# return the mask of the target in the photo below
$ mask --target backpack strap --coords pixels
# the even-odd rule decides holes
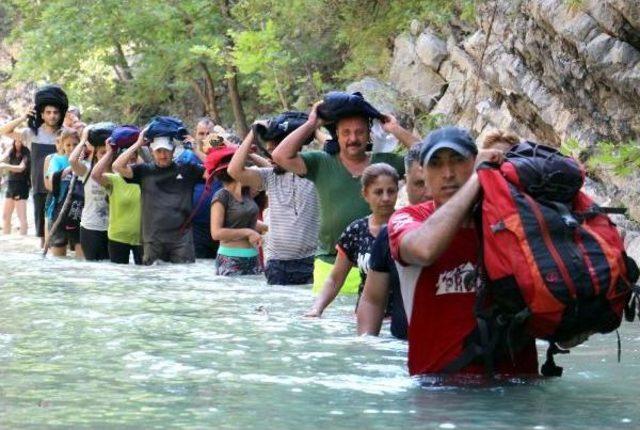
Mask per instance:
[[[623,207],[611,207],[601,206],[600,209],[603,213],[608,214],[613,214],[626,215],[628,211],[628,209]]]
[[[546,353],[546,362],[542,365],[541,370],[542,375],[548,377],[558,377],[562,376],[563,368],[555,364],[554,356],[557,354],[569,354],[570,350],[564,350],[559,348],[555,342],[549,342],[549,346]]]
[[[193,220],[203,204],[207,197],[207,195],[211,189],[214,178],[209,177],[205,183],[205,186],[202,193],[199,198],[199,199],[186,220],[183,223],[180,227],[179,232],[181,236],[185,234],[187,230],[191,227]]]
[[[478,254],[478,259],[476,267],[475,276],[469,281],[478,284],[478,278],[481,282],[477,286],[477,294],[474,308],[474,312],[476,316],[477,326],[475,330],[469,335],[469,342],[460,355],[446,366],[443,370],[443,373],[451,374],[459,371],[470,364],[479,357],[483,357],[487,376],[492,376],[494,372],[494,362],[493,357],[499,338],[502,334],[503,330],[497,330],[491,323],[492,316],[490,311],[486,310],[486,287],[487,283],[486,274],[484,270],[484,258],[482,224],[481,220],[482,211],[481,202],[473,208],[473,215],[475,226],[479,241]]]

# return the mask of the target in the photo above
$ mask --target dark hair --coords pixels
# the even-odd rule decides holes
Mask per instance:
[[[18,153],[16,147],[16,143],[19,139],[14,139],[11,144],[11,148],[9,151],[9,157],[12,158],[19,154]],[[30,154],[30,150],[25,146],[27,145],[21,144],[19,155],[22,157],[31,155]]]
[[[399,175],[395,168],[390,165],[386,163],[376,163],[370,165],[362,171],[361,182],[362,188],[365,189],[369,186],[380,176],[388,176],[392,178],[397,185],[399,181]]]
[[[413,145],[405,155],[404,157],[405,171],[408,172],[413,162],[420,164],[420,156],[424,142],[420,142]]]
[[[231,183],[235,182],[235,178],[234,180],[228,173],[226,168],[215,173],[213,176],[219,179],[221,182],[226,183]]]

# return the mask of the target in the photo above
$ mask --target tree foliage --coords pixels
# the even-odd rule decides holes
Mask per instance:
[[[7,6],[12,27],[9,42],[19,48],[19,55],[7,86],[26,81],[61,83],[68,91],[73,103],[79,104],[91,119],[114,119],[140,122],[157,113],[172,113],[190,118],[206,114],[227,125],[234,123],[241,130],[245,110],[250,118],[292,108],[303,109],[329,89],[343,87],[347,81],[367,76],[383,77],[387,73],[395,35],[406,30],[412,18],[428,22],[437,28],[450,19],[472,19],[473,0],[346,0],[293,0],[286,2],[271,0],[98,0],[91,1],[53,0],[42,1],[9,0]]]

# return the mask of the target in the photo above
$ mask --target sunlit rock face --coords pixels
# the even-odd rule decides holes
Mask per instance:
[[[564,0],[500,0],[496,2],[484,2],[477,8],[476,27],[460,30],[454,22],[451,31],[438,33],[413,22],[409,31],[397,38],[389,80],[397,90],[423,112],[441,115],[445,122],[467,127],[480,137],[493,128],[508,128],[526,138],[557,147],[568,138],[578,138],[587,153],[600,140],[625,141],[638,138],[640,129],[640,0],[601,1],[593,0],[572,7]],[[640,180],[637,175],[630,178],[619,178],[602,169],[593,173],[603,182],[602,193],[629,207],[632,218],[640,221]]]

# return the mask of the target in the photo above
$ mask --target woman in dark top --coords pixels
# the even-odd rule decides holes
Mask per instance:
[[[361,294],[369,267],[369,260],[372,245],[381,228],[385,226],[394,210],[398,192],[399,175],[393,167],[385,163],[378,163],[368,166],[361,175],[362,193],[371,210],[371,215],[354,221],[346,228],[338,240],[337,247],[337,255],[333,269],[325,282],[322,290],[314,302],[313,306],[307,311],[306,316],[319,317],[327,306],[334,300],[342,287],[349,270],[356,265],[359,269],[361,278],[358,297]]]
[[[0,168],[6,169],[9,173],[8,176],[6,196],[3,213],[3,233],[8,235],[11,231],[11,221],[14,209],[16,210],[18,218],[20,222],[20,233],[26,236],[28,228],[26,210],[30,187],[30,150],[17,138],[12,144],[10,149],[5,153],[0,161]]]
[[[225,276],[254,275],[261,273],[262,269],[259,260],[259,254],[258,249],[262,243],[261,233],[266,231],[266,226],[258,221],[259,208],[251,196],[249,188],[236,181],[228,175],[227,168],[234,152],[232,148],[223,148],[219,151],[226,151],[212,168],[211,174],[221,181],[224,186],[213,197],[211,209],[211,237],[220,242],[216,259],[218,275]]]

